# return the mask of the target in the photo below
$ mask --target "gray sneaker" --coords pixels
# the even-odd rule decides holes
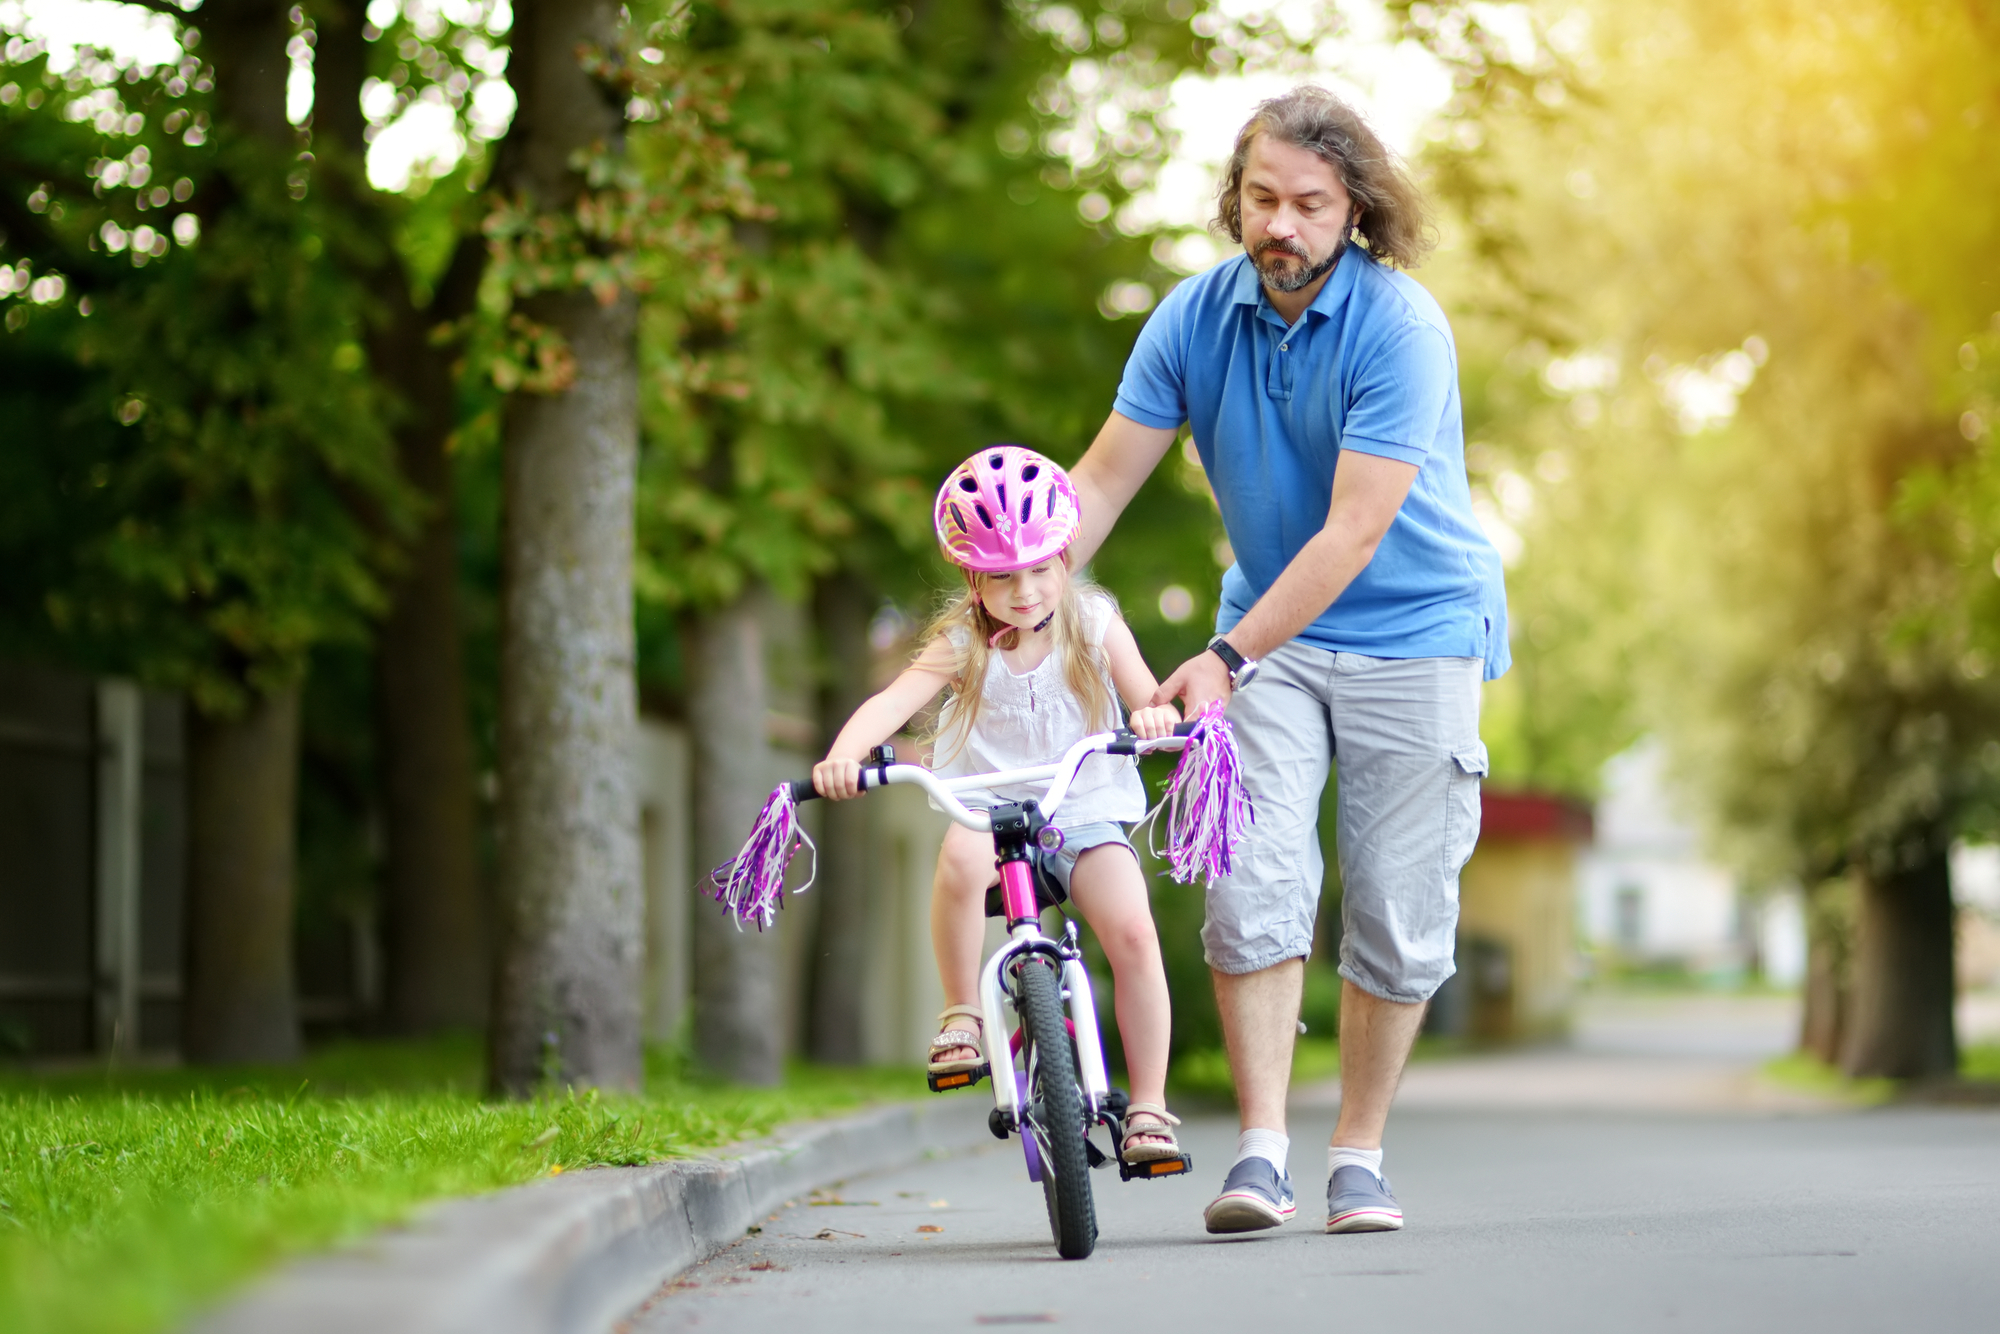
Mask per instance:
[[[1280,1172],[1266,1159],[1252,1156],[1234,1165],[1226,1176],[1222,1191],[1204,1211],[1204,1220],[1209,1233],[1237,1233],[1274,1228],[1291,1219],[1297,1210],[1289,1174]]]
[[[1328,1233],[1345,1233],[1398,1230],[1403,1227],[1403,1214],[1386,1181],[1363,1166],[1350,1164],[1335,1171],[1328,1182]]]

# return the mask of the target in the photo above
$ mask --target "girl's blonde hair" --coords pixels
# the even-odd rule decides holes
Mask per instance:
[[[936,747],[932,766],[944,764],[968,743],[983,707],[983,688],[994,649],[1017,647],[1021,631],[1008,626],[995,644],[993,638],[1004,626],[985,609],[978,596],[980,586],[988,576],[966,571],[966,584],[956,595],[948,596],[918,642],[925,647],[940,638],[953,647],[952,692],[958,704],[947,726],[939,726],[923,741]],[[1070,572],[1055,614],[1053,652],[1060,655],[1064,679],[1082,706],[1087,728],[1093,731],[1115,728],[1121,720],[1115,699],[1106,684],[1108,668],[1101,646],[1089,642],[1084,623],[1083,599],[1092,595],[1110,600],[1110,595],[1086,578]]]

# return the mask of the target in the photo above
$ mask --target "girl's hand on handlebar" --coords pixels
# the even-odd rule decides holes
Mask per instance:
[[[1136,710],[1131,714],[1129,724],[1131,731],[1143,740],[1152,740],[1172,735],[1173,729],[1181,720],[1179,712],[1170,703]]]
[[[812,777],[814,787],[823,797],[833,800],[843,800],[861,795],[861,764],[856,760],[827,758],[814,765]]]

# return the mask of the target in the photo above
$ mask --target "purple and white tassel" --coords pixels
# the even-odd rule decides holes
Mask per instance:
[[[1242,759],[1219,700],[1204,708],[1169,778],[1165,796],[1151,815],[1166,811],[1167,837],[1166,858],[1174,881],[1186,884],[1199,877],[1209,883],[1231,873],[1234,851],[1255,819],[1253,805],[1242,780]]]
[[[785,896],[785,875],[801,846],[813,851],[813,873],[794,893],[804,893],[816,878],[816,847],[801,825],[791,783],[780,783],[763,806],[743,847],[734,857],[715,868],[709,875],[715,898],[735,917],[739,931],[744,922],[755,921],[760,932],[772,924]]]

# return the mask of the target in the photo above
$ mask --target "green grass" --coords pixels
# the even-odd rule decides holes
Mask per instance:
[[[1898,1091],[1898,1082],[1890,1079],[1851,1079],[1832,1066],[1807,1053],[1794,1052],[1768,1060],[1762,1068],[1763,1075],[1772,1082],[1785,1087],[1862,1106],[1880,1105],[1892,1099]]]
[[[1169,1074],[1169,1097],[1233,1103],[1235,1096],[1233,1077],[1225,1050],[1219,1047],[1188,1052],[1173,1062]],[[1300,1039],[1295,1046],[1292,1078],[1295,1084],[1330,1077],[1338,1071],[1338,1042],[1331,1039]]]
[[[1235,1087],[1224,1048],[1212,1048],[1187,1053],[1174,1062],[1169,1073],[1169,1094],[1201,1100],[1235,1102]],[[1291,1079],[1293,1086],[1336,1078],[1339,1072],[1339,1046],[1338,1039],[1302,1036],[1295,1041]],[[1418,1037],[1410,1060],[1421,1061],[1464,1052],[1468,1045],[1461,1039],[1428,1035]]]
[[[1987,1083],[2000,1083],[2000,1043],[1989,1043],[1962,1048],[1960,1062],[1960,1077],[1968,1082]]]
[[[765,1090],[707,1084],[682,1077],[668,1058],[651,1060],[645,1097],[553,1096],[519,1104],[484,1101],[477,1043],[460,1040],[429,1043],[352,1043],[327,1048],[298,1067],[230,1070],[80,1070],[42,1076],[0,1072],[0,1331],[130,1334],[171,1328],[205,1304],[285,1258],[362,1235],[438,1198],[488,1191],[564,1171],[659,1161],[764,1134],[785,1122],[906,1096],[923,1087],[911,1071],[795,1069],[781,1088]]]
[[[1864,1106],[1880,1105],[1895,1098],[1904,1090],[1900,1081],[1885,1078],[1851,1079],[1832,1066],[1807,1053],[1795,1052],[1766,1061],[1762,1074],[1779,1085]],[[1958,1078],[1967,1083],[2000,1083],[2000,1044],[1981,1044],[1961,1048]]]

